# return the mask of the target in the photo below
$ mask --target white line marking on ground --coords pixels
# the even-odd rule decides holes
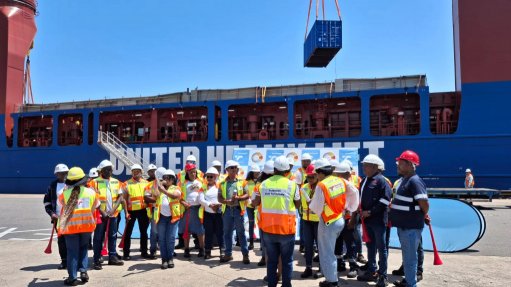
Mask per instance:
[[[42,229],[28,230],[24,230],[12,232],[10,233],[17,233],[30,232],[45,231],[49,231],[47,230],[51,231],[51,227],[50,229]]]
[[[37,239],[33,239],[17,238],[11,238],[7,240],[20,241],[45,241],[49,240],[49,236],[48,238]]]
[[[14,233],[12,232],[18,228],[11,228],[9,229],[8,229],[4,231],[1,233],[0,234],[0,238],[1,238],[6,235],[10,233]]]

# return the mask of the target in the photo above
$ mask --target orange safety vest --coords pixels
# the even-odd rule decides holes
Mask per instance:
[[[317,186],[322,190],[325,200],[325,205],[321,216],[325,224],[328,225],[336,221],[342,217],[345,206],[346,200],[346,182],[342,179],[331,175],[319,182]]]
[[[275,175],[262,182],[259,188],[261,197],[261,204],[259,228],[265,232],[271,234],[288,235],[296,233],[296,208],[293,200],[297,189],[296,183],[283,176]]]
[[[65,228],[60,226],[60,218],[58,224],[58,234],[61,235],[83,233],[89,233],[94,231],[96,226],[96,222],[94,217],[92,213],[92,210],[96,203],[96,194],[94,191],[83,186],[81,186],[77,204]],[[59,197],[59,201],[67,204],[68,201],[73,189],[67,188]],[[64,208],[62,208],[62,215],[64,211]]]

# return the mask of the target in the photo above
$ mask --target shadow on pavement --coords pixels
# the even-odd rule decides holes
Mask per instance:
[[[42,264],[44,265],[30,266],[29,266],[21,268],[19,269],[23,271],[37,272],[45,270],[57,270],[59,264]]]
[[[65,278],[63,278],[60,280],[53,280],[51,281],[47,278],[35,278],[26,286],[31,287],[45,287],[62,286],[65,284],[63,283]],[[78,285],[84,285],[81,281],[77,281],[79,282]]]
[[[253,287],[266,286],[267,284],[261,279],[256,280],[244,278],[245,277],[239,277],[229,282],[226,286],[238,286]]]
[[[128,274],[121,276],[123,277],[127,277],[133,275],[144,273],[155,269],[160,269],[160,265],[155,261],[151,261],[154,263],[145,263],[135,264],[129,267],[127,271],[129,272]]]

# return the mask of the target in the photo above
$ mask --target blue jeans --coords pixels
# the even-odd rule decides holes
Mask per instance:
[[[311,268],[312,266],[313,252],[314,253],[313,249],[314,247],[314,241],[318,242],[318,222],[302,220],[300,221],[303,222],[303,233],[301,234],[301,238],[303,238],[305,250],[305,257],[306,267],[307,267]]]
[[[406,281],[408,286],[415,287],[417,283],[416,281],[417,279],[416,277],[418,261],[418,252],[417,252],[421,239],[422,229],[409,229],[397,228],[399,240],[401,245],[402,253],[402,257],[405,276]]]
[[[91,237],[91,233],[79,233],[75,234],[64,235],[66,243],[67,251],[67,269],[70,279],[77,279],[77,272],[87,272],[88,264],[88,247],[89,241]]]
[[[255,209],[253,208],[247,207],[246,210],[248,218],[249,224],[249,242],[252,242],[253,244],[254,238],[255,218]]]
[[[225,249],[224,243],[223,228],[223,219],[221,213],[211,213],[204,211],[204,217],[205,239],[205,250],[210,252],[213,248],[213,240],[215,236],[218,244],[221,250]]]
[[[164,216],[160,214],[159,220],[157,224],[157,229],[158,237],[160,248],[161,260],[165,262],[173,259],[176,235],[176,231],[178,226],[178,221],[171,223],[171,217]]]
[[[157,225],[153,217],[153,219],[150,219],[150,252],[151,254],[155,254],[157,250],[157,243],[159,242],[158,237],[158,229]]]
[[[295,234],[287,235],[281,235],[266,233],[264,233],[264,241],[267,258],[267,270],[268,286],[273,287],[277,286],[277,268],[279,257],[281,257],[282,263],[282,287],[291,287],[291,279],[293,268],[293,255],[295,238]]]
[[[376,252],[378,251],[379,256],[378,265],[378,274],[384,276],[384,278],[387,278],[387,258],[388,252],[386,246],[385,233],[386,235],[386,227],[384,223],[378,224],[370,224],[366,223],[366,228],[371,241],[368,243],[366,243],[368,252],[368,272],[376,272]]]
[[[362,247],[362,238],[361,229],[361,225],[359,222],[355,227],[354,240],[355,248],[355,252],[358,254],[363,254]]]
[[[233,230],[235,226],[236,232],[240,244],[242,253],[244,256],[248,255],[248,250],[247,239],[245,234],[244,223],[244,218],[241,214],[240,215],[241,211],[240,207],[231,207],[227,206],[223,215],[223,233],[225,245],[225,256],[232,256],[233,234]]]
[[[318,243],[320,263],[321,269],[325,277],[326,281],[331,282],[338,282],[337,265],[337,258],[335,254],[335,247],[337,239],[344,227],[344,220],[343,217],[327,226],[321,217],[318,226]]]
[[[108,229],[108,252],[109,258],[117,256],[116,248],[117,228],[117,218],[113,217],[102,217],[102,224],[97,224],[94,232],[93,241],[93,248],[94,254],[93,259],[95,263],[98,262],[101,256],[101,251],[103,247],[103,243],[105,239],[105,234],[107,226],[107,222],[109,222]]]

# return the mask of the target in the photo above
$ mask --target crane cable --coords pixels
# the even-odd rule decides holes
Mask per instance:
[[[306,28],[304,39],[304,41],[307,39],[308,29],[310,18],[311,9],[312,9],[313,0],[310,0],[309,3],[308,13],[307,17]],[[340,21],[341,20],[342,20],[341,16],[341,12],[338,0],[335,0],[335,2],[337,13]],[[327,20],[325,18],[325,3],[324,5],[325,0],[322,0],[322,10],[323,20]],[[318,19],[319,11],[319,0],[316,0],[316,20]]]

